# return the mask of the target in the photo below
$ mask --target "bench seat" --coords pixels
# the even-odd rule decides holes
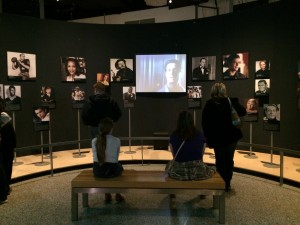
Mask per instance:
[[[93,174],[92,170],[84,170],[71,181],[72,194],[71,199],[71,206],[72,220],[78,220],[78,194],[82,192],[82,199],[83,207],[88,207],[88,193],[137,193],[160,194],[189,194],[193,193],[196,195],[213,195],[213,207],[219,209],[219,223],[225,223],[225,183],[217,172],[212,178],[198,181],[180,181],[169,178],[164,171],[146,171],[124,170],[121,176],[112,178],[95,178]]]

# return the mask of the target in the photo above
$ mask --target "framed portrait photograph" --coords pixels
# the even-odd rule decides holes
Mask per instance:
[[[192,57],[192,81],[202,81],[215,80],[216,74],[216,56],[201,56],[199,57]]]
[[[5,110],[8,111],[17,111],[21,110],[21,86],[19,85],[4,85],[4,96],[6,105]]]
[[[257,98],[245,98],[243,102],[246,109],[246,115],[244,117],[244,121],[249,122],[258,121],[258,115],[259,99]]]
[[[110,86],[110,74],[108,73],[97,73],[97,82],[101,82],[102,83],[106,86]]]
[[[264,59],[262,60],[256,61],[255,64],[255,78],[258,79],[263,79],[270,78],[270,60]]]
[[[255,96],[269,96],[270,92],[270,79],[256,79],[255,82]]]
[[[248,67],[249,63],[249,56],[248,52],[244,52],[246,53],[235,53],[231,54],[223,55],[223,79],[226,80],[235,80],[248,79],[249,77],[249,71]]]
[[[86,66],[86,62],[85,58],[81,57],[61,57],[61,71],[62,81],[65,82],[86,82],[87,71]]]
[[[127,86],[126,88],[124,85],[123,90],[123,94],[124,108],[130,108],[134,107],[134,103],[136,100],[136,96],[135,87],[131,86]]]
[[[55,95],[54,88],[49,86],[42,86],[40,92],[41,101],[43,106],[46,106],[50,108],[50,109],[54,109],[56,105]]]
[[[32,115],[33,115],[34,130],[37,131],[44,131],[49,130],[50,116],[50,112],[49,107],[45,106],[35,106],[37,107],[33,107]]]
[[[188,108],[193,109],[199,109],[201,108],[202,90],[202,86],[187,86],[187,90],[188,104]]]
[[[35,81],[36,79],[36,55],[34,54],[19,52],[12,52],[8,51],[7,54],[7,72],[8,80],[13,81]]]
[[[133,59],[116,58],[112,58],[111,60],[110,58],[110,76],[111,82],[134,82],[133,63]]]
[[[280,104],[264,104],[263,108],[264,108],[263,126],[264,130],[269,131],[280,131]]]
[[[78,109],[82,108],[84,104],[86,101],[86,92],[84,88],[85,87],[79,86],[73,86],[71,90],[71,94],[72,106],[73,109]]]

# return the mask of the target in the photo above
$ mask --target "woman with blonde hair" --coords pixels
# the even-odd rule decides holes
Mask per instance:
[[[203,110],[202,119],[202,124],[204,135],[206,138],[208,148],[213,148],[215,153],[216,163],[217,170],[225,181],[227,191],[231,190],[231,181],[233,173],[234,163],[233,159],[238,140],[243,137],[242,133],[239,127],[234,125],[232,121],[231,114],[231,107],[234,107],[237,113],[240,117],[246,115],[246,109],[238,102],[238,98],[227,98],[226,87],[223,83],[215,83],[211,89],[211,98],[207,101]]]
[[[120,149],[120,139],[112,135],[113,126],[113,122],[110,118],[106,117],[100,121],[99,126],[99,134],[92,140],[93,160],[93,172],[95,177],[107,178],[119,176],[122,174],[123,169],[122,165],[118,161]],[[116,202],[120,202],[124,200],[123,196],[119,194],[116,194]],[[105,193],[105,201],[111,201],[112,197],[110,193]]]

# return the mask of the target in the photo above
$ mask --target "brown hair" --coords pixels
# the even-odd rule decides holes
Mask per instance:
[[[99,92],[104,92],[105,90],[105,86],[102,82],[98,82],[93,85],[94,91]]]
[[[106,139],[106,135],[110,133],[113,127],[113,122],[110,118],[106,117],[107,118],[102,119],[99,124],[98,129],[99,134],[97,136],[97,140],[96,145],[97,155],[99,163],[100,164],[104,163],[105,161],[105,157],[106,143],[107,143]]]
[[[212,86],[211,91],[211,98],[213,99],[217,99],[227,97],[226,91],[226,87],[225,84],[221,83],[216,83]]]

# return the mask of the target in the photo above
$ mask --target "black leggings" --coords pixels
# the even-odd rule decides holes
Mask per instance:
[[[234,143],[222,146],[214,147],[215,156],[216,160],[216,166],[217,170],[225,182],[226,184],[226,186],[230,186],[230,182],[232,178],[234,165],[234,159],[233,161],[235,151],[237,144],[236,142]]]

